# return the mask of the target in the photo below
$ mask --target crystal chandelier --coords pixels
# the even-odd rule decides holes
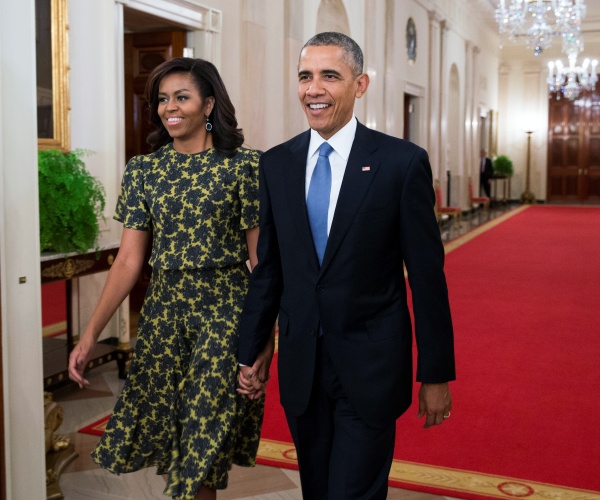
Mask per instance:
[[[562,50],[569,58],[573,55],[576,55],[583,50],[583,39],[581,35],[581,25],[586,13],[586,7],[583,0],[558,0],[556,8],[557,30],[562,39]]]
[[[551,93],[557,92],[557,99],[560,99],[561,93],[570,100],[575,100],[579,95],[582,90],[594,90],[598,79],[596,71],[598,60],[590,61],[587,57],[581,66],[576,66],[576,53],[569,55],[569,66],[565,68],[560,60],[548,63],[549,73],[548,71],[547,84]]]
[[[513,41],[523,39],[527,47],[537,56],[550,47],[555,38],[562,38],[563,52],[569,54],[573,52],[577,53],[583,50],[583,41],[581,35],[581,23],[586,13],[586,8],[584,0],[500,0],[495,16],[498,23],[500,34],[507,34],[509,39]]]

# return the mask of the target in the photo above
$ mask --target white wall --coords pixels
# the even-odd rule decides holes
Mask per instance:
[[[426,88],[428,84],[429,66],[429,24],[428,11],[422,7],[419,3],[411,2],[401,8],[396,7],[394,13],[395,24],[394,57],[397,69],[403,81],[422,88]],[[416,50],[416,59],[414,64],[410,64],[408,59],[406,43],[406,28],[409,17],[415,22],[417,43]]]
[[[117,65],[118,35],[121,31],[120,26],[116,26],[118,8],[113,0],[68,0],[69,32],[70,95],[71,149],[87,149],[92,153],[84,158],[87,170],[101,182],[106,192],[105,219],[100,222],[101,231],[99,241],[100,246],[115,245],[119,243],[122,225],[112,219],[120,187],[120,182],[124,168],[124,115],[122,70]],[[98,301],[107,273],[99,273],[77,279],[73,288],[74,293],[73,302],[77,312],[73,326],[75,335],[83,331]],[[118,319],[116,314],[105,329],[100,339],[118,336]]]
[[[498,69],[498,52],[497,37],[489,32],[481,22],[472,22],[472,14],[465,3],[446,0],[414,0],[400,3],[389,0],[388,7],[394,20],[392,49],[388,51],[385,100],[382,104],[388,112],[386,119],[386,132],[401,137],[403,130],[403,93],[421,96],[419,136],[415,141],[429,150],[433,173],[441,182],[444,194],[446,190],[447,171],[452,175],[452,204],[468,209],[467,177],[472,176],[478,182],[478,155],[479,133],[477,119],[480,108],[497,109]],[[414,64],[409,64],[406,54],[406,23],[409,17],[413,17],[417,30],[417,58]],[[459,84],[450,96],[451,68],[456,71],[452,81]],[[379,19],[375,29],[384,29],[383,21]]]
[[[221,45],[221,57],[219,61],[212,61],[217,65],[236,110],[239,125],[244,131],[246,146],[265,150],[285,139],[285,131],[282,125],[282,112],[284,100],[286,74],[283,70],[286,53],[285,34],[285,2],[268,0],[205,0],[204,5],[221,11],[223,22],[222,33],[219,38]],[[273,72],[268,69],[276,66],[280,71]]]
[[[531,145],[531,165],[530,188],[537,199],[545,199],[546,195],[545,183],[546,177],[548,111],[548,94],[546,85],[544,80],[546,75],[538,61],[532,63],[522,60],[514,59],[508,64],[503,64],[502,69],[500,95],[503,101],[501,120],[501,130],[498,143],[498,153],[507,155],[512,159],[515,172],[511,180],[511,197],[518,200],[525,187],[525,179],[527,144],[527,137],[526,130],[533,130]]]
[[[479,23],[472,23],[463,3],[444,1],[407,0],[400,3],[392,0],[355,1],[344,0],[352,37],[361,45],[365,54],[365,69],[370,75],[371,85],[367,93],[355,106],[356,115],[363,123],[396,136],[403,136],[403,97],[405,92],[419,96],[418,144],[436,148],[432,155],[432,168],[444,184],[447,167],[457,176],[457,201],[466,208],[466,176],[473,174],[478,175],[478,143],[477,116],[480,108],[498,109],[498,41]],[[296,67],[298,51],[305,41],[315,33],[321,0],[290,1],[256,0],[212,0],[204,3],[223,12],[223,26],[220,69],[236,108],[240,124],[246,132],[248,145],[266,149],[304,130],[307,124],[297,101],[296,88]],[[433,14],[444,21],[443,52],[436,67],[430,59],[431,50],[440,47],[430,47],[430,18]],[[448,86],[450,69],[455,64],[460,81],[458,115],[449,117]],[[413,18],[417,27],[417,61],[412,66],[407,61],[405,30],[408,17]],[[429,134],[432,91],[442,95],[436,112],[440,113],[441,125],[434,137]],[[447,136],[448,121],[459,127],[458,135]],[[442,82],[441,88],[430,88],[432,78]],[[451,163],[447,153],[450,148],[455,154]]]
[[[33,1],[0,0],[0,104],[0,250],[1,297],[2,307],[2,350],[5,433],[4,453],[6,462],[7,498],[14,500],[42,499],[46,498],[41,315],[40,292],[40,262],[38,210],[36,97],[35,78],[35,14]]]
[[[70,0],[68,6],[70,33],[69,61],[70,67],[71,147],[89,150],[93,153],[85,159],[86,167],[102,184],[106,190],[105,221],[101,235],[100,245],[115,243],[120,239],[120,224],[112,220],[121,181],[115,173],[122,174],[124,167],[124,158],[118,156],[118,152],[124,152],[124,111],[119,105],[122,101],[119,96],[123,94],[123,81],[119,77],[115,63],[117,54],[115,18],[115,3],[111,0]]]

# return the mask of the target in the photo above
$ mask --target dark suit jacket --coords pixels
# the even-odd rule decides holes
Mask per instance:
[[[278,314],[280,331],[278,361],[281,403],[291,415],[299,416],[305,411],[310,397],[314,374],[319,322],[336,371],[349,399],[363,419],[373,425],[388,423],[402,414],[410,405],[412,384],[412,333],[403,266],[405,262],[412,292],[418,350],[417,380],[438,384],[455,378],[452,325],[445,277],[443,272],[444,252],[434,211],[435,197],[429,160],[425,151],[412,143],[371,130],[359,123],[345,172],[321,268],[314,249],[305,201],[305,171],[310,135],[308,131],[264,153],[260,160],[260,233],[258,247],[258,264],[253,272],[240,327],[239,361],[250,366],[266,341]]]
[[[480,179],[482,184],[489,184],[490,179],[493,177],[494,173],[493,165],[492,160],[488,157],[485,158],[484,168],[480,175]]]

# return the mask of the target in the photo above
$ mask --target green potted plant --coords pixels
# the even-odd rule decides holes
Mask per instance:
[[[499,155],[493,160],[492,165],[493,163],[494,174],[498,176],[502,176],[511,177],[514,171],[513,168],[513,164],[509,157],[505,155]]]
[[[102,217],[105,204],[105,191],[101,183],[87,171],[82,158],[90,152],[79,149],[64,153],[55,149],[38,151],[39,202],[40,216],[40,238],[41,250],[61,253],[74,252],[83,253],[92,248],[97,248],[99,229],[98,219]]]

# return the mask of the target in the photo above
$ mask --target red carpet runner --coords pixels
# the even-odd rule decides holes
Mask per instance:
[[[42,332],[44,337],[51,337],[65,333],[67,328],[66,319],[66,287],[64,281],[57,281],[42,285],[41,289],[42,303]]]
[[[448,245],[446,269],[455,328],[458,378],[452,385],[454,408],[451,418],[440,427],[424,430],[415,404],[398,420],[395,459],[390,476],[390,485],[467,499],[494,498],[564,499],[583,500],[600,499],[600,344],[598,318],[600,307],[600,208],[534,206],[518,210],[469,233]],[[259,460],[262,464],[296,468],[295,453],[278,400],[276,370],[273,365]]]
[[[111,415],[107,415],[99,420],[82,428],[77,431],[81,433],[94,435],[98,436],[102,436],[106,427],[106,425]]]

